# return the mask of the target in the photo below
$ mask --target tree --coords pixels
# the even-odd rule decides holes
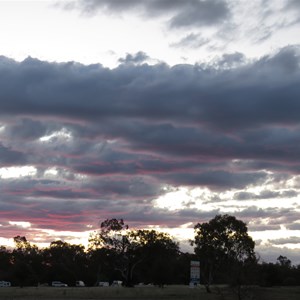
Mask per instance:
[[[50,243],[50,247],[44,249],[43,253],[44,257],[44,264],[47,270],[47,275],[44,279],[49,282],[53,280],[60,280],[70,285],[74,285],[77,280],[82,279],[82,275],[83,277],[87,271],[87,263],[83,245],[78,245],[72,244],[59,240]]]
[[[10,271],[12,265],[11,258],[11,252],[3,246],[0,246],[0,278],[3,279],[7,280],[10,279],[11,276]]]
[[[291,260],[290,260],[285,256],[280,255],[277,259],[277,264],[288,269],[291,268]]]
[[[144,264],[144,268],[147,263],[148,267],[143,269],[143,266],[140,266],[140,270],[144,269],[141,277],[148,280],[155,281],[159,284],[163,284],[166,280],[166,273],[168,271],[172,256],[175,259],[178,252],[178,247],[177,243],[173,242],[171,238],[168,234],[151,230],[129,230],[129,228],[122,219],[108,219],[100,224],[100,230],[91,237],[89,251],[97,249],[102,249],[98,256],[99,260],[98,271],[98,277],[103,275],[103,271],[109,262],[113,263],[113,268],[120,273],[124,281],[125,286],[133,286],[134,273],[138,265]]]
[[[89,249],[105,248],[109,250],[109,254],[108,259],[113,262],[115,270],[119,271],[125,282],[125,286],[132,286],[132,277],[133,271],[135,267],[139,262],[135,252],[136,244],[133,238],[131,238],[128,225],[125,225],[123,219],[107,219],[101,223],[99,232],[95,233],[89,240]],[[99,266],[98,270],[103,270],[102,266],[105,262],[102,261]]]
[[[41,271],[41,257],[39,249],[36,245],[31,245],[27,240],[25,236],[16,236],[14,238],[15,248],[12,252],[13,271],[16,282],[22,287],[25,285],[32,285],[37,284]]]
[[[174,242],[169,234],[163,232],[159,232],[155,230],[135,230],[130,233],[131,238],[134,238],[136,245],[136,253],[140,260],[139,268],[143,271],[140,277],[141,281],[146,282],[152,282],[162,287],[166,283],[170,283],[173,279],[169,274],[174,274],[176,262],[179,255],[179,248],[178,243]]]
[[[237,220],[234,216],[226,215],[218,215],[207,223],[199,223],[194,226],[195,240],[191,242],[195,247],[195,254],[200,258],[202,274],[202,280],[204,281],[207,291],[210,292],[210,285],[213,280],[213,276],[216,270],[226,267],[227,273],[230,269],[235,277],[236,285],[240,286],[242,278],[242,267],[246,265],[250,262],[256,261],[256,257],[254,251],[255,244],[251,237],[248,234],[248,230],[246,225],[243,221]]]

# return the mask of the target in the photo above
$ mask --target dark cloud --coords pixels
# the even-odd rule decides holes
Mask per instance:
[[[127,54],[125,58],[121,58],[120,57],[119,62],[124,63],[132,63],[137,64],[145,62],[150,57],[145,53],[140,51],[135,54]]]
[[[236,53],[228,54],[223,54],[221,58],[217,61],[216,65],[220,67],[221,69],[232,68],[240,65],[244,63],[245,63],[246,58],[244,54],[239,52],[234,52]]]
[[[294,244],[300,244],[300,237],[292,236],[291,237],[285,238],[273,239],[269,239],[268,241],[273,244],[276,245]]]
[[[51,129],[50,124],[47,124],[47,125],[40,121],[36,121],[31,119],[26,118],[28,119],[15,120],[18,122],[11,124],[8,128],[7,126],[4,130],[4,135],[8,136],[8,139],[11,135],[12,136],[17,139],[21,139],[22,140],[27,141],[31,139],[37,139],[44,136],[49,134],[50,133],[49,126]]]
[[[21,165],[26,164],[27,160],[26,161],[26,157],[21,151],[17,151],[5,146],[0,142],[0,167],[6,166],[17,165]]]
[[[235,188],[243,188],[251,184],[258,184],[266,179],[267,174],[263,173],[232,173],[219,170],[221,171],[211,171],[195,173],[190,172],[188,173],[181,173],[173,174],[166,176],[161,176],[164,180],[174,185],[182,185],[203,186],[207,186],[213,189],[223,189],[228,187]]]
[[[153,66],[141,63],[148,57],[145,53],[129,54],[118,68],[110,69],[97,65],[85,66],[74,62],[62,63],[50,63],[31,58],[17,62],[1,56],[0,63],[0,167],[29,166],[36,168],[36,174],[8,179],[0,178],[1,221],[18,220],[32,222],[34,228],[81,230],[88,224],[110,217],[121,217],[136,225],[158,225],[175,227],[181,224],[209,219],[226,209],[227,191],[233,191],[233,200],[285,199],[297,197],[299,190],[300,158],[299,79],[299,48],[292,46],[283,49],[276,54],[250,62],[240,53],[224,55],[216,63],[204,65],[177,65],[173,67],[160,63]],[[245,207],[242,201],[236,206],[232,205],[230,213],[248,222],[251,231],[262,231],[279,229],[281,224],[292,229],[298,226],[299,213],[293,209]],[[209,190],[193,201],[187,201],[181,210],[171,211],[153,206],[154,200],[181,186],[202,188]],[[258,193],[250,193],[245,188],[270,185]],[[204,205],[214,204],[213,208],[203,211],[199,201]]]
[[[298,116],[296,112],[298,107],[297,96],[298,90],[299,68],[298,49],[291,47],[283,50],[273,57],[265,57],[254,63],[238,68],[216,72],[214,69],[203,69],[199,66],[181,65],[170,67],[163,64],[152,66],[145,65],[139,66],[123,65],[118,68],[111,70],[104,68],[100,65],[83,66],[75,63],[53,64],[31,59],[27,59],[21,63],[13,62],[7,66],[6,62],[1,65],[1,73],[6,75],[1,83],[1,99],[14,99],[1,102],[1,115],[16,113],[26,115],[51,115],[89,120],[95,119],[102,120],[112,117],[142,119],[178,122],[195,123],[213,128],[227,128],[256,127],[264,124],[277,125],[287,124],[294,125],[298,124]],[[289,128],[279,128],[282,132],[293,133]],[[18,89],[13,88],[12,83],[18,84]]]
[[[154,0],[150,1],[126,0],[80,0],[78,1],[72,1],[64,5],[65,8],[70,9],[78,8],[84,12],[84,13],[93,14],[99,10],[114,14],[120,14],[124,12],[134,12],[149,17],[154,18],[163,15],[173,15],[169,21],[169,25],[173,27],[202,26],[208,26],[220,23],[226,19],[229,15],[229,8],[226,1],[220,0],[188,0],[184,1],[176,0]]]
[[[236,200],[249,200],[262,199],[281,198],[293,198],[297,196],[298,194],[299,193],[295,190],[276,191],[264,190],[259,193],[258,194],[246,192],[239,192],[235,193],[233,198]]]
[[[7,146],[2,146],[1,160],[15,165],[26,160],[42,169],[52,166],[89,175],[136,174],[156,174],[168,184],[204,185],[212,187],[232,187],[237,188],[266,179],[265,170],[299,173],[299,119],[297,114],[299,87],[297,83],[299,79],[298,53],[295,47],[284,49],[273,57],[264,57],[256,62],[225,70],[199,66],[181,65],[170,67],[164,64],[135,66],[126,64],[112,70],[96,65],[85,66],[75,63],[56,64],[43,62],[30,58],[20,63],[2,57],[0,73],[6,74],[2,81],[0,109],[3,120],[2,136]],[[223,55],[223,65],[228,66],[245,60],[242,54]],[[43,143],[39,139],[44,136],[50,136]],[[132,55],[131,59],[139,59],[139,55]],[[236,159],[240,159],[240,163],[230,163]]]
[[[208,26],[217,24],[223,22],[229,15],[229,10],[227,5],[225,1],[212,0],[210,1],[190,1],[192,5],[186,7],[186,9],[182,11],[173,17],[170,21],[170,25],[172,28],[176,28],[194,26]]]

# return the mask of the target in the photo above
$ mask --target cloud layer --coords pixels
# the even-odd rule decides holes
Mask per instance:
[[[137,226],[156,225],[174,227],[191,222],[199,222],[211,218],[217,213],[229,212],[247,221],[252,231],[273,230],[283,225],[291,230],[299,230],[299,205],[297,199],[299,193],[300,149],[299,127],[300,63],[299,46],[288,46],[271,55],[250,62],[241,54],[225,56],[212,64],[178,65],[172,67],[162,63],[151,65],[142,62],[148,59],[147,53],[132,54],[120,60],[121,64],[117,68],[109,69],[99,64],[85,66],[75,62],[61,63],[51,63],[29,58],[19,63],[6,57],[0,57],[0,171],[27,166],[35,169],[30,175],[2,176],[0,181],[1,227],[3,236],[10,237],[11,229],[10,221],[28,221],[35,228],[59,230],[81,231],[101,218],[122,217]],[[183,186],[191,190],[201,188],[202,192],[175,211],[155,204],[157,199],[178,190]],[[274,238],[271,243],[278,245],[286,242],[299,243],[293,231],[290,239]],[[259,209],[259,201],[266,201],[266,209]],[[274,201],[286,201],[286,206],[275,205]],[[107,9],[114,8],[104,1]],[[141,5],[131,0],[132,6]],[[164,5],[172,5],[167,0]]]
[[[87,0],[82,0],[70,2],[64,7],[69,8],[74,8],[74,6],[89,14],[93,14],[100,10],[114,14],[120,14],[126,12],[132,12],[141,14],[147,17],[154,18],[169,15],[168,23],[170,27],[177,28],[193,26],[208,26],[217,24],[223,21],[228,17],[229,9],[226,1],[218,0],[201,1],[195,0],[180,1],[176,0],[156,0],[150,1],[128,0],[118,1],[120,0]]]

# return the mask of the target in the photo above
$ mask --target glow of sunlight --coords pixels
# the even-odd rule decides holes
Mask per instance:
[[[170,235],[176,241],[180,243],[180,247],[184,252],[188,251],[192,251],[192,246],[191,246],[189,241],[193,239],[194,239],[194,232],[193,225],[196,225],[191,223],[187,223],[174,228],[169,228],[161,227],[157,225],[150,225],[146,228],[150,230],[152,230],[151,229],[166,233]],[[193,224],[192,225],[192,226],[189,225]]]
[[[36,168],[32,166],[24,166],[20,167],[10,167],[0,168],[0,178],[6,179],[9,178],[13,178],[30,176],[34,176],[36,173]]]
[[[181,187],[177,188],[169,186],[164,189],[169,192],[161,196],[154,201],[154,206],[158,208],[166,209],[172,211],[183,209],[201,209],[201,211],[209,211],[217,208],[218,202],[222,203],[223,200],[226,200],[229,195],[226,193],[219,193],[218,196],[219,201],[217,202],[213,199],[217,195],[206,188],[198,188]]]
[[[48,229],[41,229],[43,230],[39,230],[39,231],[44,233],[45,237],[49,240],[50,237],[51,241],[51,242],[59,239],[71,244],[80,244],[87,248],[88,244],[88,241],[90,234],[95,231],[93,230],[81,232],[65,231],[56,231]],[[41,244],[37,241],[34,242],[38,245]]]
[[[1,247],[3,244],[3,246],[11,248],[14,247],[14,242],[12,238],[8,238],[10,239],[6,238],[0,237],[0,243]]]
[[[55,176],[59,173],[58,172],[56,168],[48,168],[44,173],[45,176],[49,175],[50,176]]]
[[[192,198],[188,193],[188,189],[186,188],[180,188],[178,189],[170,192],[164,195],[159,197],[155,202],[154,206],[161,208],[165,208],[171,211],[177,210],[187,206],[191,202]]]
[[[71,132],[70,132],[64,128],[63,128],[59,131],[53,132],[52,134],[45,136],[41,137],[39,140],[42,142],[47,142],[51,141],[51,140],[56,138],[64,140],[69,140],[73,137],[72,136]]]
[[[24,228],[29,228],[31,227],[31,223],[30,222],[18,221],[9,221],[9,224],[12,225]]]
[[[282,227],[278,230],[257,231],[253,231],[249,232],[249,234],[253,239],[254,240],[260,240],[262,241],[262,245],[271,245],[280,248],[286,247],[292,249],[300,249],[300,243],[290,243],[274,244],[273,245],[272,240],[280,239],[284,239],[289,237],[292,236],[300,237],[300,230],[288,230]]]

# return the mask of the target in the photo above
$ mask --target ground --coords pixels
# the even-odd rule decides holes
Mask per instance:
[[[182,300],[233,300],[238,299],[235,290],[225,286],[213,286],[211,294],[207,294],[203,287],[191,288],[187,286],[168,286],[164,288],[151,287],[122,288],[100,287],[93,287],[75,288],[71,287],[65,288],[41,287],[30,287],[22,288],[16,287],[4,288],[0,288],[0,300],[53,300],[61,300],[68,299],[81,300],[89,300],[96,299],[107,300],[116,299],[120,300],[131,299],[159,300],[163,299]],[[278,287],[270,288],[248,287],[243,290],[242,299],[249,300],[296,300],[300,299],[300,287]]]

